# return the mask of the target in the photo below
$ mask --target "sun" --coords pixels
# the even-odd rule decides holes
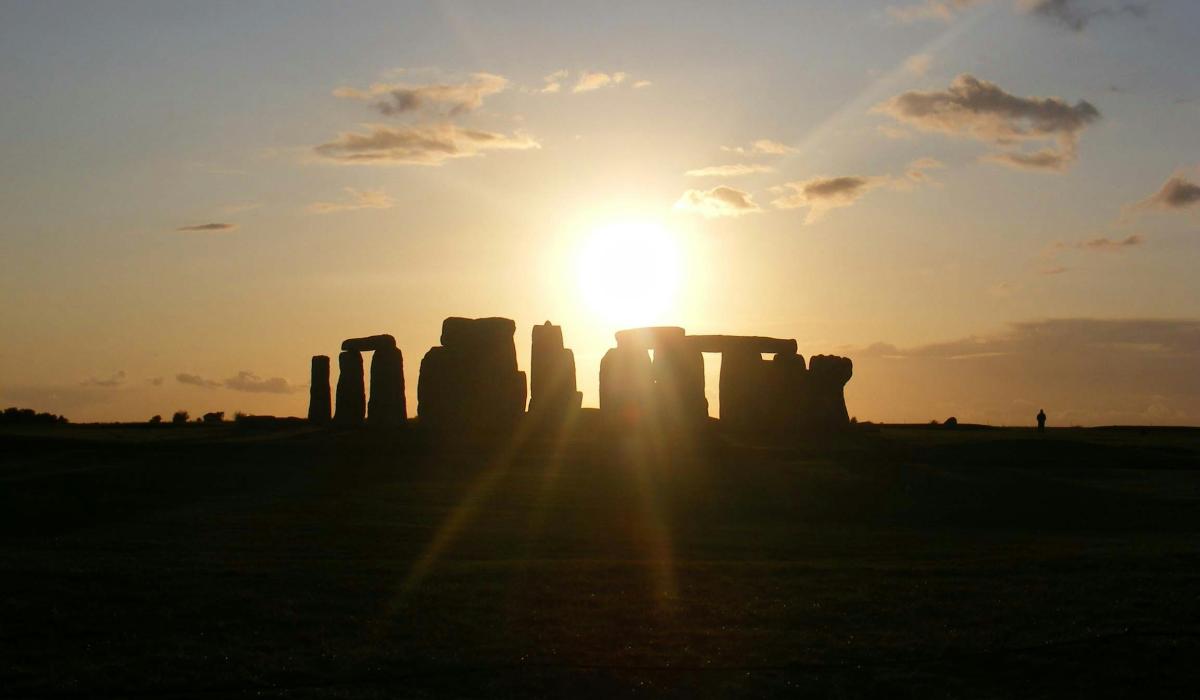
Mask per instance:
[[[591,312],[605,321],[620,327],[631,327],[659,322],[674,311],[681,278],[681,251],[678,239],[660,224],[648,221],[626,221],[603,225],[591,231],[579,250],[577,274],[583,301]]]

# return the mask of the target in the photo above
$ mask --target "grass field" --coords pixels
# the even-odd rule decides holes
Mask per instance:
[[[613,694],[949,697],[1192,696],[1200,675],[1200,430],[1134,429],[1050,430],[889,427],[799,447],[756,447],[718,439],[688,450],[589,438],[534,441],[515,449],[432,444],[419,435],[189,425],[180,427],[69,426],[0,431],[0,697],[180,696],[351,697]]]

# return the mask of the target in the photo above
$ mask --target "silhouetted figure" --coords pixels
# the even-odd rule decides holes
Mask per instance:
[[[1040,409],[1036,417],[1038,425],[1038,431],[1043,433],[1045,429],[1046,417],[1044,410]]]
[[[328,423],[331,418],[330,369],[330,357],[323,355],[312,356],[311,363],[310,392],[310,400],[307,417],[310,422],[321,424]]]
[[[515,322],[504,318],[486,318],[474,319],[451,317],[442,322],[441,346],[431,348],[421,362],[418,386],[418,414],[423,424],[439,429],[491,432],[511,430],[524,415],[527,393],[525,373],[518,370],[514,340]]]
[[[349,426],[362,424],[364,420],[366,405],[363,371],[363,359],[360,351],[342,351],[339,356],[339,375],[336,391],[336,403],[334,421],[339,424]]]
[[[581,407],[582,393],[577,391],[576,370],[573,352],[564,346],[561,327],[547,321],[542,325],[532,327],[529,413],[539,426],[548,426],[562,422]]]

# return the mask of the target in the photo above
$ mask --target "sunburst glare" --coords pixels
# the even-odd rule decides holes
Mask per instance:
[[[604,225],[594,229],[580,247],[577,262],[579,288],[586,308],[606,322],[619,327],[645,325],[660,321],[674,312],[682,278],[683,264],[680,242],[674,234],[659,223],[650,221],[623,221]]]

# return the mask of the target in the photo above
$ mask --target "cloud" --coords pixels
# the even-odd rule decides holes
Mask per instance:
[[[909,73],[916,76],[924,76],[928,71],[932,63],[932,56],[929,54],[916,54],[905,60],[904,65],[905,70]]]
[[[471,129],[445,124],[396,126],[368,125],[368,133],[343,132],[335,140],[315,147],[315,152],[325,158],[346,164],[380,164],[384,165],[403,164],[438,165],[449,159],[479,156],[490,150],[520,150],[540,148],[540,144],[530,136],[520,132],[510,135],[475,129]]]
[[[226,232],[234,230],[237,228],[236,224],[228,223],[220,223],[214,222],[184,226],[174,229],[179,232]]]
[[[224,388],[235,391],[253,393],[267,393],[282,394],[291,393],[302,388],[289,384],[286,379],[279,377],[264,379],[252,372],[243,370],[222,382],[205,378],[194,374],[182,373],[176,375],[176,380],[180,383],[207,389]]]
[[[1042,170],[1057,172],[1063,172],[1068,169],[1075,158],[1075,148],[1058,150],[1051,148],[1041,149],[1035,152],[1027,153],[1016,151],[1006,151],[990,153],[983,156],[982,160],[1021,169]]]
[[[287,380],[281,377],[274,377],[266,379],[260,377],[252,372],[246,371],[240,371],[236,376],[225,380],[224,387],[236,391],[252,393],[262,393],[285,394],[294,392],[302,388],[290,385]]]
[[[942,91],[911,91],[903,93],[877,106],[876,110],[918,130],[953,136],[963,136],[1003,148],[986,156],[988,160],[1016,167],[1061,171],[1074,162],[1079,135],[1092,123],[1101,117],[1094,105],[1082,100],[1073,105],[1060,98],[1022,97],[1008,93],[994,83],[964,74],[957,77],[947,89]],[[1028,153],[1013,149],[1018,144],[1037,141],[1054,143],[1056,147]]]
[[[391,209],[395,204],[395,199],[381,190],[360,190],[350,187],[344,187],[348,199],[340,202],[316,202],[307,206],[307,212],[321,214],[366,209]]]
[[[800,181],[789,182],[772,188],[771,192],[781,195],[771,202],[776,208],[785,209],[808,207],[809,210],[805,220],[805,224],[817,222],[829,210],[852,205],[870,189],[884,183],[885,179],[871,176],[839,176],[837,177],[818,177]]]
[[[1177,211],[1193,207],[1200,203],[1200,185],[1192,181],[1183,173],[1177,173],[1169,178],[1156,193],[1132,205],[1135,210],[1158,209]]]
[[[1106,237],[1099,237],[1075,242],[1057,241],[1046,248],[1041,255],[1042,262],[1046,264],[1039,272],[1045,275],[1053,275],[1067,272],[1070,268],[1053,263],[1065,252],[1072,251],[1115,254],[1124,252],[1144,244],[1144,238],[1139,234],[1132,234],[1124,238],[1115,239]]]
[[[760,173],[774,172],[774,167],[758,164],[726,164],[695,169],[686,171],[685,175],[691,177],[732,177]]]
[[[675,209],[699,213],[706,218],[731,217],[761,211],[749,193],[723,185],[708,190],[688,189],[674,205]]]
[[[913,184],[921,184],[933,182],[933,180],[927,171],[944,168],[946,166],[940,161],[931,157],[923,157],[914,160],[907,165],[904,176],[906,181]]]
[[[339,87],[332,92],[336,97],[373,101],[372,107],[382,114],[388,116],[396,116],[419,111],[429,111],[456,116],[478,109],[486,97],[504,91],[510,82],[502,76],[488,73],[474,73],[463,83],[438,83],[419,85],[396,83],[377,83],[364,90],[351,87]]]
[[[1076,31],[1081,31],[1093,20],[1104,18],[1114,19],[1122,17],[1143,18],[1147,15],[1148,3],[1143,1],[1117,0],[1015,0],[1012,4],[1015,11]],[[927,20],[951,21],[960,13],[972,7],[985,4],[991,0],[924,0],[920,3],[888,7],[888,13],[896,20],[905,23]]]
[[[923,20],[933,20],[950,21],[959,12],[970,7],[989,1],[987,0],[925,0],[921,2],[902,6],[892,6],[887,8],[888,13],[895,19],[904,23],[910,23]]]
[[[847,352],[855,362],[855,378],[847,387],[847,401],[860,418],[919,421],[956,415],[960,421],[1030,425],[1039,407],[1046,409],[1051,425],[1141,423],[1197,424],[1200,420],[1200,319],[1117,319],[1071,318],[1022,321],[995,333],[906,348],[880,343]]]
[[[1114,18],[1124,16],[1135,18],[1144,18],[1147,13],[1147,4],[1143,2],[1102,2],[1095,0],[1017,0],[1016,6],[1020,11],[1049,21],[1077,32],[1082,31],[1090,21],[1100,18]]]
[[[906,129],[888,124],[876,126],[876,129],[879,133],[887,138],[895,140],[908,140],[913,138],[913,134]]]
[[[125,371],[118,371],[109,377],[104,379],[100,379],[92,377],[81,383],[81,386],[86,386],[106,388],[113,388],[122,385],[127,377]]]
[[[738,146],[734,147],[722,146],[720,150],[745,155],[783,155],[795,152],[796,149],[780,142],[767,139],[759,139],[754,141],[747,147]]]
[[[206,379],[197,375],[186,373],[180,373],[175,376],[178,383],[205,388],[216,388],[221,386],[220,382]]]
[[[644,80],[639,80],[632,83],[632,88],[638,89],[648,87],[652,85],[651,81],[642,79]]]
[[[568,75],[568,70],[559,70],[547,75],[543,78],[544,86],[538,91],[544,93],[559,93],[562,87],[562,82]]]
[[[1132,247],[1143,245],[1144,241],[1142,236],[1138,234],[1134,234],[1122,239],[1112,239],[1104,237],[1097,238],[1084,241],[1076,245],[1077,249],[1099,252],[1120,252]]]
[[[575,93],[587,92],[622,83],[628,77],[626,73],[622,72],[608,73],[587,71],[582,73],[572,90]]]

